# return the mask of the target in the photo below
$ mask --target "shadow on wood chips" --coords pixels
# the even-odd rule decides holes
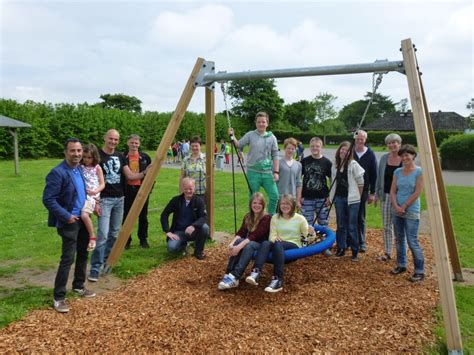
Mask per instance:
[[[267,263],[260,287],[249,286],[242,280],[237,290],[217,291],[217,285],[224,273],[227,260],[225,245],[207,250],[207,259],[203,261],[188,257],[167,264],[122,286],[114,292],[98,296],[94,299],[78,299],[70,301],[71,311],[67,314],[58,314],[51,309],[30,312],[24,319],[0,330],[0,352],[82,352],[107,353],[152,352],[227,352],[232,351],[251,352],[357,352],[419,352],[436,340],[433,333],[438,293],[432,265],[433,257],[430,239],[423,235],[420,239],[425,251],[427,279],[415,285],[408,281],[412,268],[405,274],[394,276],[388,274],[395,262],[385,263],[376,260],[377,252],[382,252],[381,231],[370,230],[367,237],[369,250],[358,263],[351,262],[350,256],[338,259],[318,255],[299,260],[286,266],[284,290],[276,294],[267,294],[263,289],[271,275],[272,266]]]

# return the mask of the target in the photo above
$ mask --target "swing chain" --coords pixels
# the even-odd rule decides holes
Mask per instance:
[[[226,114],[228,125],[229,128],[231,128],[231,121],[228,108],[227,97],[227,89],[224,82],[221,83],[221,88],[223,95],[224,102]]]
[[[373,101],[378,88],[380,85],[382,81],[383,75],[386,73],[382,72],[378,72],[380,73],[373,73],[372,80],[372,91],[371,96],[368,102],[364,112],[356,130],[356,133],[360,130],[365,119],[369,109]]]

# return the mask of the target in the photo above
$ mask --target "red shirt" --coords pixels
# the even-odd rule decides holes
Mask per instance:
[[[268,239],[270,227],[271,215],[267,214],[259,221],[259,223],[253,231],[249,232],[246,224],[245,223],[245,216],[242,225],[237,234],[239,236],[259,243],[264,241]]]

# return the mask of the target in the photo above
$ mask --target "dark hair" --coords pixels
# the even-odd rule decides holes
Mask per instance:
[[[405,153],[407,153],[413,155],[415,158],[417,155],[417,153],[414,146],[410,144],[405,144],[403,145],[402,145],[398,152],[398,155],[401,156]]]
[[[92,144],[86,144],[83,148],[83,154],[86,153],[90,153],[92,158],[92,163],[94,166],[98,164],[100,161],[100,155],[98,149],[95,145],[91,143]],[[81,163],[83,164],[83,160]]]
[[[190,141],[190,144],[197,143],[201,144],[201,142],[202,142],[200,137],[198,136],[193,136]]]
[[[342,147],[347,147],[349,151],[351,144],[351,143],[347,141],[343,141],[339,146],[336,151],[335,155],[336,167],[338,169],[340,169],[343,162],[340,157],[340,151]],[[346,156],[346,159],[344,159],[344,168],[346,168],[351,160],[353,159],[352,152],[350,155]]]
[[[78,139],[74,137],[70,137],[72,138],[68,138],[65,142],[64,147],[64,151],[67,151],[68,144],[71,143],[80,143],[82,146],[82,142]]]

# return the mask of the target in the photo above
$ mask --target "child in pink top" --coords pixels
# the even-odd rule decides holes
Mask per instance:
[[[85,182],[87,195],[85,203],[81,213],[81,219],[85,225],[89,235],[89,240],[88,251],[95,249],[96,237],[92,220],[90,216],[96,209],[98,207],[97,203],[100,198],[100,193],[105,187],[103,172],[99,164],[100,158],[97,147],[93,144],[86,144],[83,149],[83,153],[81,169]]]

